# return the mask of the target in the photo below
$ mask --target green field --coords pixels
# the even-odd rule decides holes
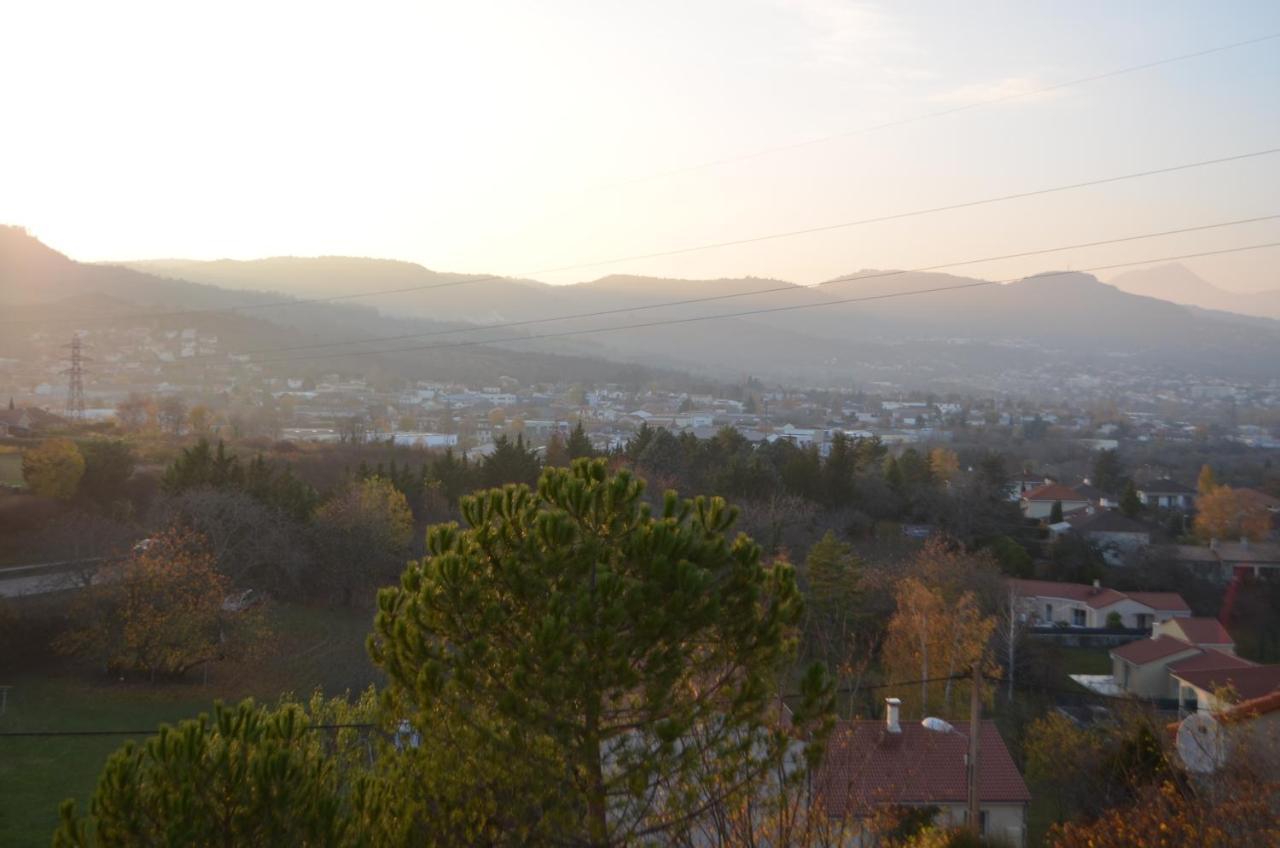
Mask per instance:
[[[22,474],[22,458],[20,453],[14,452],[0,453],[0,484],[4,484],[16,486],[24,486],[24,481]]]
[[[286,607],[273,609],[274,634],[256,661],[212,669],[207,685],[198,669],[186,683],[151,686],[110,682],[92,674],[65,668],[56,675],[26,676],[0,681],[11,686],[6,713],[0,717],[0,732],[51,730],[153,730],[158,724],[192,717],[210,709],[215,700],[236,701],[247,696],[270,702],[289,692],[305,697],[318,687],[330,695],[364,688],[378,677],[364,653],[364,641],[370,629],[371,614]],[[74,798],[83,810],[105,759],[131,736],[105,737],[0,738],[0,846],[48,845],[63,798]]]

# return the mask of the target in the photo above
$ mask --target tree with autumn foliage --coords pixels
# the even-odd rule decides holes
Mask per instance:
[[[1197,512],[1193,525],[1196,536],[1205,542],[1214,539],[1231,540],[1246,538],[1257,541],[1266,538],[1271,530],[1271,515],[1264,504],[1242,496],[1234,489],[1225,485],[1215,485],[1205,494],[1201,494],[1197,503]]]
[[[971,681],[953,678],[967,675],[975,663],[991,665],[989,646],[996,624],[995,618],[983,615],[972,592],[964,592],[949,602],[942,590],[915,577],[907,577],[899,583],[895,596],[897,609],[889,623],[883,651],[884,672],[893,681],[922,681],[897,691],[906,714],[939,715],[962,718],[968,714],[968,693]]]
[[[73,627],[59,639],[57,645],[63,652],[91,658],[113,673],[141,672],[151,679],[180,677],[199,664],[223,658],[252,642],[262,622],[256,609],[228,602],[232,591],[230,581],[217,570],[214,556],[201,536],[182,529],[168,529],[139,544],[126,562],[102,574],[98,584],[81,590]]]
[[[957,454],[948,448],[936,447],[929,452],[929,467],[932,477],[937,480],[949,481],[959,472],[960,466]]]
[[[1198,783],[1185,777],[1168,779],[1141,792],[1133,804],[1110,809],[1092,821],[1056,824],[1049,832],[1045,843],[1055,848],[1241,848],[1245,846],[1280,846],[1280,818],[1276,812],[1280,803],[1280,783],[1273,774],[1262,779],[1210,780]]]
[[[45,441],[24,453],[22,459],[22,474],[27,487],[36,495],[61,500],[69,500],[75,495],[85,470],[85,460],[74,442],[65,438],[53,438]]]
[[[406,498],[390,481],[378,475],[361,480],[350,481],[346,487],[317,511],[313,525],[313,538],[322,584],[336,594],[344,605],[350,606],[358,596],[371,596],[377,587],[392,582],[408,560],[413,529],[413,517]]]

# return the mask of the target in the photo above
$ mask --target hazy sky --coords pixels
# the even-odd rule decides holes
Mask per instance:
[[[916,209],[1280,145],[1280,40],[994,106],[692,171],[667,172],[1280,31],[1280,2],[1056,2],[874,3],[815,0],[452,2],[2,2],[0,37],[0,222],[24,225],[46,242],[78,259],[346,254],[401,258],[442,270],[511,274]],[[693,277],[755,275],[811,282],[862,268],[909,267],[1280,212],[1280,155],[1262,159],[971,210],[728,249],[539,276],[555,283],[621,272]],[[964,273],[999,278],[1280,239],[1280,221],[1216,232],[967,268]],[[1244,289],[1280,286],[1280,250],[1186,263],[1219,285]]]

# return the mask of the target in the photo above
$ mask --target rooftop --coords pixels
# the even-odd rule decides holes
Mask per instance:
[[[1022,596],[1049,597],[1081,602],[1092,608],[1102,608],[1126,599],[1130,599],[1149,606],[1154,610],[1170,612],[1190,612],[1190,607],[1178,593],[1162,592],[1122,592],[1113,589],[1085,584],[1014,578],[1008,580],[1008,585]]]
[[[1111,655],[1136,665],[1145,664],[1186,652],[1201,652],[1198,648],[1183,641],[1166,635],[1162,635],[1156,638],[1139,640],[1117,647],[1111,651]]]
[[[1254,667],[1255,663],[1237,656],[1213,649],[1203,649],[1199,655],[1180,660],[1169,666],[1170,672],[1179,675],[1190,672],[1210,671]]]
[[[1195,495],[1196,491],[1174,480],[1167,478],[1160,478],[1137,487],[1137,491],[1153,494],[1178,494]]]
[[[1234,644],[1234,640],[1226,629],[1217,619],[1201,617],[1179,619],[1168,622],[1164,627],[1176,627],[1185,637],[1188,642],[1198,645]]]
[[[875,721],[839,722],[833,731],[825,757],[814,782],[814,790],[832,817],[859,816],[877,805],[899,803],[962,803],[967,799],[966,758],[968,743],[962,732],[944,733],[927,730],[918,724],[903,721],[900,733],[890,733],[883,722]],[[981,802],[1028,802],[1031,796],[993,721],[981,722],[978,786]]]
[[[1023,499],[1030,501],[1047,501],[1051,502],[1064,501],[1085,501],[1089,499],[1068,486],[1056,483],[1050,483],[1039,487],[1024,494]]]
[[[1176,676],[1187,683],[1205,691],[1212,691],[1217,688],[1228,686],[1232,687],[1242,700],[1257,699],[1271,694],[1280,688],[1280,665],[1272,665],[1262,666],[1254,665],[1241,668],[1218,669],[1178,672]]]

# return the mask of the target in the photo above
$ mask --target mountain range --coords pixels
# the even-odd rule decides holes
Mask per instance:
[[[909,386],[990,388],[1002,383],[1033,387],[1047,373],[1117,374],[1125,371],[1252,380],[1272,378],[1280,355],[1280,322],[1192,308],[1119,288],[1078,272],[1046,272],[1007,285],[945,274],[868,270],[815,287],[762,278],[686,280],[617,275],[559,287],[531,280],[441,273],[407,262],[346,257],[275,258],[252,261],[147,260],[106,266],[76,263],[15,228],[0,229],[0,303],[8,310],[67,312],[75,299],[93,295],[109,298],[122,309],[243,309],[230,313],[263,326],[263,347],[375,338],[410,335],[389,343],[357,345],[357,350],[393,350],[390,356],[343,359],[332,348],[278,355],[296,369],[367,367],[373,358],[435,364],[483,355],[516,363],[551,356],[569,357],[559,367],[603,360],[724,377],[759,376],[825,386],[882,380]],[[412,290],[322,303],[277,305],[296,298],[336,298],[388,290]],[[520,326],[468,331],[476,325],[512,323]]]
[[[1175,303],[1263,318],[1280,319],[1280,288],[1255,292],[1233,292],[1213,285],[1182,265],[1176,263],[1125,272],[1111,278],[1110,283],[1123,291],[1134,294],[1161,298]]]

